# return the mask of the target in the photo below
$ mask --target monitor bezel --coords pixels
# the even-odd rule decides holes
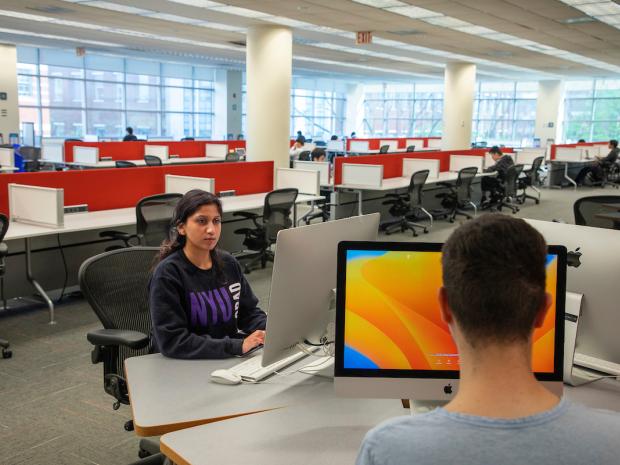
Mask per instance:
[[[337,263],[336,327],[334,377],[385,378],[447,379],[459,379],[459,370],[421,370],[344,368],[344,333],[346,292],[344,292],[346,281],[346,257],[349,250],[420,252],[441,252],[444,243],[412,242],[388,242],[344,241],[339,243]],[[558,256],[556,295],[554,369],[552,373],[535,372],[535,376],[540,381],[563,381],[563,375],[565,299],[566,295],[566,258],[567,250],[564,246],[548,245],[548,254]]]

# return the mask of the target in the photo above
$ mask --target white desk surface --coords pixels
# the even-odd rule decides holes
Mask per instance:
[[[178,157],[180,158],[170,158],[166,160],[162,160],[162,165],[177,164],[208,163],[221,162],[226,160],[222,158],[210,157],[190,157],[184,158]],[[63,163],[69,166],[81,167],[88,168],[115,168],[115,160],[107,160],[105,161],[101,161],[97,163],[75,162],[69,162]],[[134,160],[125,160],[133,163],[139,166],[145,166],[146,162],[142,159],[136,159]]]
[[[178,465],[230,465],[244,463],[267,465],[311,464],[315,465],[353,464],[363,438],[367,431],[386,419],[409,414],[409,410],[403,409],[399,400],[361,399],[338,399],[333,397],[307,399],[306,403],[280,409],[231,419],[222,422],[207,424],[166,434],[160,438],[161,451]],[[620,410],[620,383],[609,381],[600,381],[593,384],[579,387],[564,386],[564,395],[572,400],[596,408]]]
[[[337,188],[342,189],[364,190],[375,191],[387,191],[400,189],[408,187],[410,183],[410,177],[398,177],[394,178],[383,179],[382,186],[380,187],[374,187],[362,185],[341,184],[336,186]],[[425,184],[429,184],[441,182],[453,182],[457,180],[458,176],[458,172],[440,172],[438,178],[428,178]],[[495,173],[482,173],[478,172],[476,176],[478,177],[483,176],[495,175]]]
[[[210,381],[210,373],[216,369],[232,367],[244,360],[236,357],[223,360],[178,360],[167,358],[159,354],[154,354],[126,359],[125,368],[131,402],[135,431],[139,436],[152,436],[210,422],[224,420],[235,416],[288,406],[312,398],[316,399],[333,397],[333,383],[326,378],[298,373],[287,375],[275,375],[257,384],[244,383],[237,385],[220,385]],[[288,373],[310,362],[312,358],[306,357],[296,364],[281,371]]]
[[[61,234],[73,232],[111,228],[133,225],[136,221],[135,207],[89,212],[64,214],[64,226],[60,228],[55,228],[43,226],[38,226],[17,222],[11,222],[4,240],[22,239],[53,234]],[[226,197],[221,198],[224,213],[258,209],[263,207],[267,192],[263,193]],[[297,197],[296,203],[300,203],[323,199],[323,196],[316,196],[301,194]]]
[[[8,166],[4,165],[6,166],[0,166],[0,172],[13,172],[18,170],[18,168],[14,166]]]

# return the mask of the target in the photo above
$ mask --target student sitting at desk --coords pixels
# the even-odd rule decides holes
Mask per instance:
[[[491,156],[495,164],[484,169],[484,172],[497,172],[497,177],[486,176],[481,178],[482,202],[483,203],[487,202],[486,194],[488,193],[492,196],[494,191],[495,192],[499,190],[509,168],[514,165],[513,159],[508,155],[504,155],[498,146],[493,146],[488,152]]]
[[[258,306],[258,301],[244,276],[241,266],[233,256],[217,248],[221,232],[222,207],[219,198],[202,190],[190,190],[178,203],[172,219],[171,238],[162,243],[159,262],[154,271],[149,288],[150,309],[153,323],[154,344],[163,355],[174,358],[191,359],[213,359],[242,355],[264,342],[266,315]]]
[[[136,141],[139,139],[133,133],[133,128],[131,127],[127,127],[126,130],[126,134],[123,139],[124,142],[129,141]]]
[[[523,220],[498,214],[481,215],[458,228],[444,245],[442,257],[443,284],[438,297],[443,321],[449,326],[460,356],[460,380],[457,395],[446,406],[427,413],[390,420],[366,434],[356,465],[511,464],[581,465],[586,464],[609,465],[620,463],[620,413],[590,409],[559,398],[537,381],[532,372],[532,336],[535,328],[542,325],[552,301],[551,295],[545,292],[547,248],[542,235]]]
[[[326,158],[325,150],[323,149],[316,149],[312,151],[311,156],[311,161],[316,162],[324,162]]]
[[[298,138],[290,149],[289,153],[291,161],[296,160],[301,152],[305,151],[304,145],[305,143],[305,139]]]
[[[603,180],[603,170],[610,167],[612,165],[617,162],[620,151],[617,140],[610,140],[608,146],[610,151],[606,157],[596,157],[596,161],[590,166],[583,168],[579,173],[575,181],[579,185],[583,184],[585,179],[588,178],[591,183],[599,182]]]

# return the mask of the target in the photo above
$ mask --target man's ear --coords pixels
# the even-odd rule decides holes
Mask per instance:
[[[553,297],[549,292],[545,293],[545,297],[544,301],[542,305],[539,309],[536,315],[534,323],[534,328],[538,328],[543,327],[544,321],[551,306],[553,302]]]
[[[447,293],[446,288],[442,286],[439,290],[438,298],[440,307],[440,312],[442,321],[448,325],[453,324],[454,318],[452,311],[449,306],[448,301]]]

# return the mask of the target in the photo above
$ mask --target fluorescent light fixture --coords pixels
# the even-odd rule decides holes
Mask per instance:
[[[475,35],[493,34],[495,32],[492,30],[482,26],[478,26],[469,24],[470,25],[460,26],[454,27],[455,30],[465,33]]]
[[[425,19],[425,22],[438,26],[449,28],[453,29],[459,27],[467,27],[472,25],[467,22],[454,18],[445,16],[438,16],[436,17],[432,17]]]
[[[72,41],[77,42],[80,44],[85,44],[101,46],[108,47],[117,47],[124,48],[124,45],[112,43],[72,37],[38,33],[30,32],[28,31],[0,28],[0,33],[5,33],[10,34],[27,36],[32,37],[36,37],[55,40]]]
[[[577,8],[587,14],[595,17],[607,15],[614,15],[620,13],[620,6],[610,0],[605,2],[594,3],[588,4],[578,5]]]
[[[617,26],[615,25],[620,25],[620,15],[610,15],[605,18],[604,22],[610,25]]]
[[[408,76],[416,76],[426,78],[437,79],[439,76],[415,73],[398,70],[377,67],[365,65],[352,64],[348,63],[343,63],[339,61],[328,60],[302,56],[294,56],[293,60],[319,63],[342,67],[354,68],[392,74],[398,74]]]
[[[95,1],[90,1],[80,2],[81,5],[92,7],[100,8],[113,11],[124,13],[141,15],[149,12],[149,10],[139,8],[115,3],[106,1],[101,1],[97,0]]]
[[[228,25],[228,24],[208,22],[202,22],[195,25],[199,26],[219,30],[240,33],[244,33],[248,30],[245,27]]]
[[[176,15],[164,13],[156,12],[150,12],[147,14],[141,15],[145,17],[157,19],[174,22],[191,25],[197,25],[201,23],[205,23],[205,21],[198,19],[194,19]]]
[[[403,6],[407,6],[407,3],[402,2],[397,0],[352,0],[357,3],[378,8],[385,8]]]
[[[221,3],[213,1],[207,0],[167,0],[171,2],[191,6],[202,8],[209,8],[222,5]]]
[[[224,5],[222,6],[217,6],[208,8],[212,11],[245,17],[250,18],[254,18],[258,19],[270,16],[269,14],[262,12],[244,8],[228,5]]]
[[[410,6],[401,6],[397,7],[385,8],[385,11],[387,11],[404,16],[415,19],[420,19],[441,16],[443,16],[443,14],[422,8],[414,6],[408,5]]]
[[[309,23],[290,18],[283,17],[277,16],[269,16],[271,17],[261,18],[262,20],[281,25],[298,28],[310,28],[315,27],[314,25]]]

